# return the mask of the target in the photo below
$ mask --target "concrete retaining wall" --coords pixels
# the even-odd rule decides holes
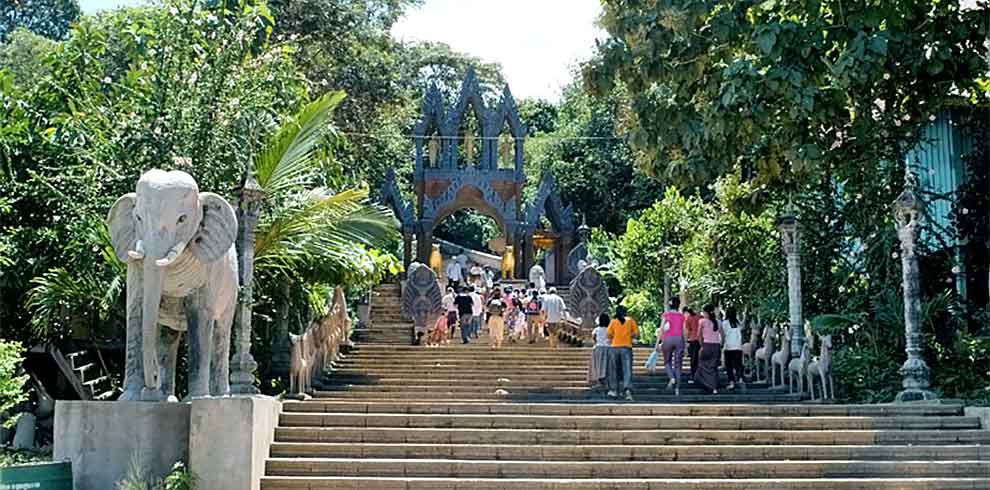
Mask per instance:
[[[62,401],[56,403],[53,460],[72,462],[74,490],[104,490],[115,488],[117,482],[127,477],[129,470],[134,466],[146,482],[163,478],[178,461],[184,462],[200,482],[199,488],[214,490],[258,490],[281,409],[281,402],[269,397],[256,396],[199,399],[186,403]]]

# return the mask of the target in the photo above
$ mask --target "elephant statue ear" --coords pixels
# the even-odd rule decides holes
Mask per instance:
[[[208,192],[201,192],[199,196],[203,214],[199,229],[188,245],[192,253],[200,260],[207,263],[219,260],[230,248],[233,244],[238,230],[237,220],[234,210],[227,200],[216,194]]]
[[[127,252],[135,250],[137,237],[134,210],[136,203],[136,193],[129,193],[120,197],[111,208],[108,214],[108,221],[111,241],[116,257],[120,260],[126,262],[129,258]]]

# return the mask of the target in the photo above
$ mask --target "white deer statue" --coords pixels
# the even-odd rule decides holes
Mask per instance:
[[[755,358],[754,356],[759,342],[760,330],[758,322],[757,324],[749,324],[750,332],[750,338],[748,342],[744,343],[742,347],[744,368],[748,370],[754,378],[756,377],[755,372]],[[744,325],[747,325],[746,321],[744,321]]]
[[[831,370],[832,361],[831,357],[832,339],[831,335],[821,337],[821,345],[819,358],[809,363],[807,370],[807,377],[808,385],[812,400],[816,400],[815,393],[815,377],[819,377],[821,384],[821,388],[822,400],[829,400],[834,399],[834,383]]]
[[[805,388],[805,379],[811,359],[811,337],[807,337],[808,341],[803,345],[800,358],[791,360],[788,367],[789,376],[788,387],[788,393],[793,394],[796,387],[798,393],[803,395]]]
[[[790,358],[790,354],[791,334],[789,328],[784,331],[784,339],[780,350],[773,354],[771,358],[771,383],[772,387],[783,387],[785,383],[785,375],[787,374]],[[777,381],[779,372],[779,383]]]
[[[776,334],[776,329],[772,324],[766,326],[763,331],[763,346],[756,350],[755,356],[757,363],[756,377],[758,381],[767,380],[771,372],[771,361],[774,351],[774,345]]]

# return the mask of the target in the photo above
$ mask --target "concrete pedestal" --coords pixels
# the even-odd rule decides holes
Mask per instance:
[[[126,477],[132,465],[140,470],[144,479],[153,480],[163,478],[177,461],[188,461],[190,404],[185,403],[57,401],[55,412],[54,447],[53,461],[71,460],[75,490],[106,490],[115,487],[116,483]]]
[[[104,490],[116,488],[116,483],[127,476],[132,466],[139,469],[141,478],[150,482],[159,480],[169,473],[176,462],[184,462],[199,481],[198,488],[212,490],[258,490],[281,411],[281,402],[269,397],[253,396],[198,399],[188,403],[61,401],[56,402],[53,460],[58,461],[72,461],[74,490]]]
[[[189,459],[191,472],[198,478],[199,488],[213,490],[260,490],[260,478],[264,475],[265,465],[281,411],[281,403],[272,397],[253,396],[194,400],[192,404],[190,420]]]

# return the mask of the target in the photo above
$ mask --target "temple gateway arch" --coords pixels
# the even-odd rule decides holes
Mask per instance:
[[[482,97],[476,74],[472,70],[465,76],[455,105],[446,108],[438,87],[430,85],[425,94],[421,118],[414,129],[415,164],[414,179],[416,203],[407,202],[400,191],[394,170],[388,170],[380,195],[382,203],[391,207],[401,224],[404,245],[403,260],[406,267],[413,261],[428,263],[432,248],[434,228],[445,218],[459,210],[473,209],[494,219],[504,233],[505,249],[512,248],[515,261],[512,279],[525,278],[530,268],[535,264],[538,250],[546,250],[543,266],[556,284],[567,284],[576,273],[569,257],[572,251],[581,252],[586,250],[583,243],[575,247],[575,220],[572,206],[563,204],[557,193],[555,181],[551,175],[545,175],[532,202],[524,205],[522,195],[526,181],[524,148],[527,129],[520,119],[515,101],[507,85],[494,107],[489,107]]]

